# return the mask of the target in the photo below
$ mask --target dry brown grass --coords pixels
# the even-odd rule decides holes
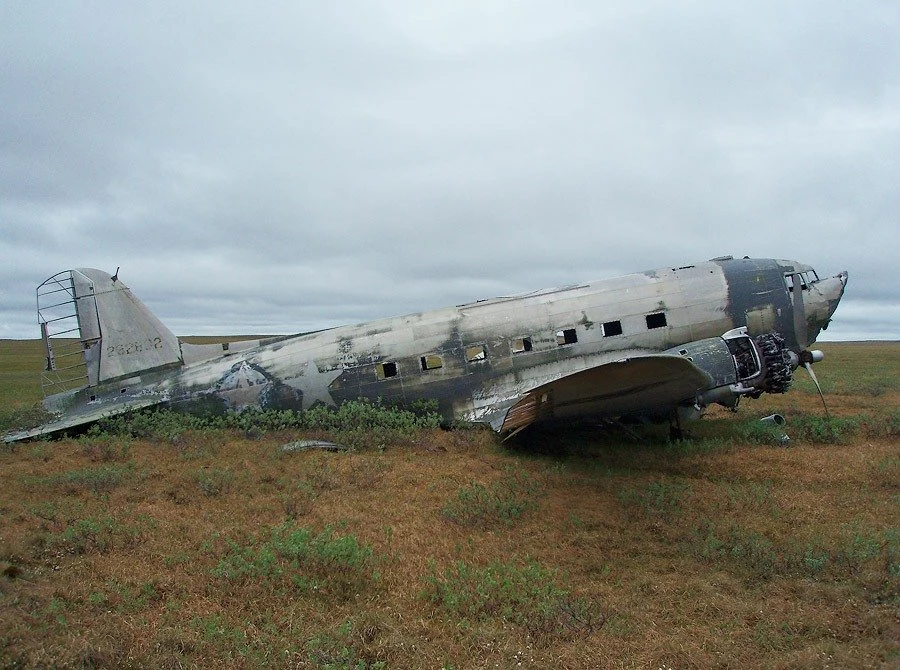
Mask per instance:
[[[900,526],[898,516],[900,459],[896,436],[882,430],[898,407],[898,345],[885,346],[889,354],[868,358],[871,349],[829,344],[829,360],[845,358],[841,365],[817,367],[834,414],[868,413],[871,420],[841,444],[819,444],[794,436],[789,447],[750,444],[737,437],[746,418],[780,410],[794,423],[819,410],[810,388],[743,406],[740,415],[717,412],[692,430],[695,440],[675,446],[653,439],[640,443],[577,429],[553,433],[534,432],[513,450],[499,445],[488,431],[422,432],[415,445],[362,453],[280,452],[279,446],[298,437],[295,433],[268,434],[254,441],[228,432],[191,433],[169,442],[113,437],[24,444],[0,454],[0,568],[0,667],[335,667],[520,668],[895,667],[900,657]],[[594,626],[537,633],[500,615],[472,619],[426,598],[428,578],[459,561],[482,568],[494,561],[521,567],[527,558],[554,572],[556,586],[593,607]],[[233,541],[244,547],[284,523],[318,532],[329,525],[371,548],[377,561],[350,592],[303,589],[277,578],[223,579],[214,573]],[[514,475],[532,484],[529,508],[511,522],[455,523],[442,511],[466,486],[499,482]],[[832,378],[854,372],[870,392],[848,393],[852,380]]]

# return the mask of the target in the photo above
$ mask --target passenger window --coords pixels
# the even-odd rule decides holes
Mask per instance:
[[[556,341],[559,346],[576,343],[577,341],[577,334],[575,328],[561,330],[556,332]]]
[[[532,351],[533,345],[530,337],[521,337],[513,340],[511,345],[512,353],[514,354]]]
[[[441,356],[432,354],[420,357],[420,364],[423,371],[436,369],[440,369],[443,365]]]
[[[666,314],[661,312],[647,315],[646,316],[647,329],[653,329],[665,327],[667,324]]]
[[[385,362],[383,363],[378,363],[375,367],[376,377],[380,380],[397,376],[398,372],[397,362]]]
[[[467,362],[474,362],[486,360],[486,351],[484,345],[477,345],[466,348],[466,358]]]
[[[622,328],[621,321],[617,320],[615,321],[605,322],[602,327],[603,331],[603,337],[609,337],[619,335],[621,335],[623,331]]]

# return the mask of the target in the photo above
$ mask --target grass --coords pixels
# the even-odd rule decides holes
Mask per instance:
[[[799,376],[794,392],[743,403],[738,414],[716,410],[689,428],[690,440],[670,445],[664,427],[630,433],[577,426],[551,431],[524,431],[519,440],[502,445],[487,431],[444,431],[388,408],[350,407],[341,421],[322,415],[315,427],[274,415],[212,427],[164,413],[141,415],[75,439],[21,444],[0,452],[0,667],[476,668],[894,667],[900,660],[896,626],[900,602],[900,389],[900,344],[826,344],[826,360],[816,366],[833,420],[824,420],[817,392]],[[343,433],[357,438],[354,451],[283,453],[281,444]],[[13,368],[0,368],[7,415],[34,401]],[[757,417],[783,413],[789,443],[758,429]],[[5,360],[29,360],[30,343],[3,343]]]
[[[426,579],[425,598],[443,611],[464,624],[501,622],[513,624],[525,630],[530,637],[541,640],[554,637],[587,635],[603,625],[605,618],[599,606],[583,598],[573,597],[568,590],[559,586],[555,572],[546,568],[532,558],[520,562],[495,560],[482,568],[461,560],[456,561],[439,574],[432,564]]]
[[[459,489],[455,497],[446,503],[442,509],[443,516],[452,521],[464,526],[485,528],[500,524],[511,526],[526,511],[537,507],[535,497],[539,490],[539,485],[525,470],[508,468],[504,476],[488,485],[476,481]]]
[[[125,525],[111,517],[91,517],[76,519],[66,524],[62,530],[35,537],[36,545],[46,553],[57,555],[64,554],[83,554],[93,552],[105,552],[117,544],[128,543],[140,534],[139,529]]]
[[[897,528],[874,529],[860,528],[858,524],[845,525],[838,533],[827,537],[819,536],[805,541],[793,537],[774,542],[763,532],[734,523],[725,524],[706,520],[689,540],[690,551],[715,564],[730,563],[729,568],[754,580],[771,579],[777,576],[803,576],[816,579],[847,580],[865,575],[865,581],[882,585],[886,590],[884,595],[894,598],[897,594],[892,583],[900,574],[900,535]]]
[[[231,471],[219,468],[206,468],[194,472],[194,479],[203,494],[209,497],[215,497],[227,492],[231,486],[234,476]]]
[[[135,467],[134,461],[122,465],[114,464],[106,464],[91,466],[40,476],[27,476],[22,479],[25,484],[36,487],[56,488],[68,494],[74,494],[87,489],[97,495],[107,493],[129,479],[134,475]]]
[[[357,595],[378,579],[371,548],[360,543],[354,534],[335,537],[335,529],[329,526],[317,534],[305,527],[294,528],[288,523],[270,529],[263,537],[254,538],[243,544],[227,539],[227,549],[212,572],[213,576],[230,582],[251,583],[267,582],[272,589],[276,584],[287,595],[295,592],[337,596],[342,599]]]
[[[670,518],[681,513],[685,499],[692,493],[690,484],[679,481],[650,481],[652,482],[624,486],[619,489],[617,497],[619,501],[624,507],[640,509],[643,513],[657,515],[666,518]]]

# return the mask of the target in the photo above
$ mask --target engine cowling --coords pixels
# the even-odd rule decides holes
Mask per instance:
[[[776,332],[765,333],[754,338],[750,337],[745,326],[727,332],[718,337],[695,341],[667,351],[667,353],[686,357],[712,377],[712,386],[697,396],[694,406],[698,411],[714,402],[734,409],[743,395],[757,398],[763,393],[784,393],[790,388],[794,367],[791,354],[783,337]]]

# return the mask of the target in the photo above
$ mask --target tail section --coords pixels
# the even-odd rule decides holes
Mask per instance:
[[[47,357],[47,364],[42,385],[46,394],[87,386],[166,366],[181,365],[183,361],[178,339],[118,278],[96,269],[82,268],[60,272],[42,283],[37,290],[38,314]]]

